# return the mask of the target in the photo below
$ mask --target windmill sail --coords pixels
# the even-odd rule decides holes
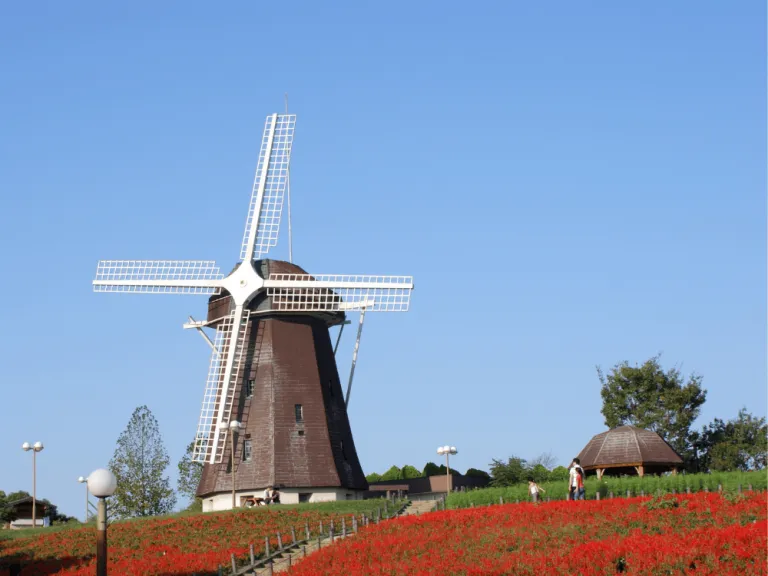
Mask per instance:
[[[250,314],[249,310],[243,310],[239,328],[233,341],[232,337],[236,314],[235,310],[217,325],[214,346],[211,356],[192,459],[198,462],[220,463],[226,443],[228,430],[219,428],[220,423],[228,423],[231,416],[234,394],[241,370],[245,340]],[[227,358],[230,353],[234,355],[234,362],[228,379],[227,377]]]
[[[288,174],[289,165],[296,120],[296,115],[273,114],[267,117],[253,186],[240,255],[241,260],[258,259],[276,245],[277,241]]]

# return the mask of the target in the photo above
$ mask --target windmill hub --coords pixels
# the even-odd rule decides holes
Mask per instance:
[[[222,280],[222,285],[231,295],[235,304],[239,306],[244,306],[260,291],[264,288],[264,279],[260,277],[253,267],[251,261],[242,261],[230,275]]]

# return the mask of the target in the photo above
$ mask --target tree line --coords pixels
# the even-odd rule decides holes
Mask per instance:
[[[683,458],[685,471],[692,472],[761,470],[765,468],[768,452],[768,428],[765,417],[759,418],[742,409],[730,421],[717,418],[696,431],[692,426],[707,398],[701,376],[693,374],[686,379],[677,368],[662,370],[659,356],[654,356],[640,366],[631,366],[626,362],[617,363],[605,374],[598,366],[597,373],[601,385],[602,413],[607,428],[630,425],[655,431]],[[190,509],[201,510],[201,502],[195,495],[202,471],[202,464],[192,461],[193,442],[188,445],[185,453],[178,463],[178,482],[174,491],[167,473],[171,461],[164,446],[157,421],[147,406],[141,406],[134,411],[125,430],[120,435],[109,468],[117,478],[117,489],[110,503],[112,513],[119,517],[150,516],[172,512],[177,502],[177,493],[190,501]],[[509,486],[531,478],[538,482],[565,480],[569,472],[562,466],[557,466],[552,454],[543,454],[529,461],[514,455],[504,461],[495,459],[489,465],[490,473],[473,468],[467,470],[465,475],[488,478],[493,486]],[[421,470],[411,465],[393,466],[381,474],[373,473],[366,476],[369,483],[443,475],[448,472],[446,466],[428,461]],[[8,514],[6,503],[29,494],[21,492],[5,495],[0,491],[0,521]],[[450,474],[460,474],[454,468]]]
[[[639,366],[631,366],[625,361],[615,365],[606,373],[597,366],[597,375],[601,385],[602,413],[605,425],[610,429],[624,425],[630,425],[656,432],[683,458],[683,471],[690,473],[740,471],[746,472],[765,469],[768,457],[768,428],[765,417],[755,417],[743,407],[735,417],[728,420],[716,418],[698,430],[693,428],[693,423],[699,415],[706,400],[707,391],[702,387],[703,377],[694,373],[686,379],[677,368],[663,370],[658,354]],[[538,482],[567,479],[567,469],[562,466],[555,467],[547,454],[529,462],[516,456],[510,457],[507,461],[493,460],[490,467],[492,485],[501,487],[523,482],[531,478]]]

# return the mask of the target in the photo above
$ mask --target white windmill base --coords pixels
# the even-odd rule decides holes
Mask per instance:
[[[363,499],[363,491],[358,491],[341,488],[285,488],[279,490],[281,504],[315,503]],[[206,497],[202,502],[203,512],[210,512],[228,510],[232,509],[232,492],[223,492]],[[248,498],[261,498],[266,487],[256,490],[236,491],[236,501],[241,508],[241,502]]]

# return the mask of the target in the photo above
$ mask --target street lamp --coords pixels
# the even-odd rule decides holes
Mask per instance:
[[[117,486],[117,482],[113,473],[105,469],[97,469],[86,479],[88,491],[98,498],[97,517],[97,537],[96,572],[97,576],[107,576],[107,520],[106,499],[114,494]]]
[[[457,450],[456,447],[450,446],[442,446],[437,449],[437,455],[446,455],[446,466],[447,472],[446,483],[446,487],[447,496],[450,495],[451,487],[451,477],[449,463],[449,456],[457,454]]]
[[[25,451],[33,451],[33,489],[32,512],[32,524],[34,529],[36,526],[36,454],[44,449],[42,442],[37,442],[33,445],[31,445],[27,442],[22,443],[22,449]]]
[[[86,524],[88,522],[89,508],[88,509],[89,503],[89,491],[87,483],[87,478],[81,476],[77,479],[79,483],[84,483],[86,489],[85,494],[86,492],[85,503],[85,518],[84,520]]]
[[[232,420],[229,424],[223,423],[220,424],[220,429],[224,430],[228,428],[231,432],[230,439],[231,437],[231,461],[232,483],[232,509],[236,508],[236,484],[235,461],[235,435],[241,429],[241,424],[236,420]]]

